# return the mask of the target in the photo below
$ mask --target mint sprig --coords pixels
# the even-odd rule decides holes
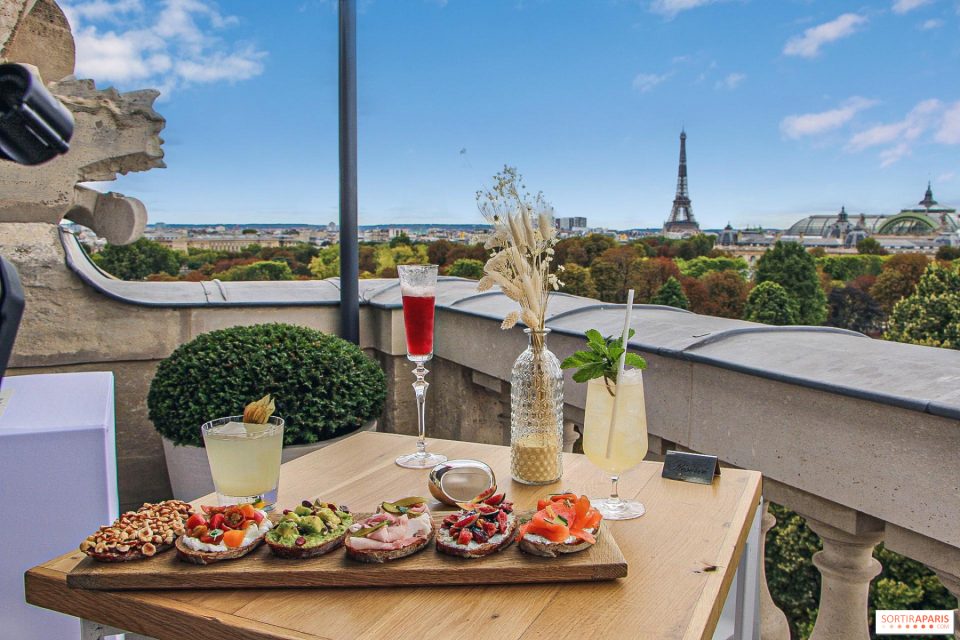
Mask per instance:
[[[589,349],[576,352],[561,363],[562,369],[578,368],[573,377],[574,381],[581,383],[598,378],[603,377],[610,383],[616,383],[619,360],[624,351],[621,338],[603,337],[596,329],[591,329],[586,332],[587,344]],[[626,352],[625,365],[644,370],[648,365],[642,356],[634,353]],[[628,340],[635,334],[635,330],[629,329]]]

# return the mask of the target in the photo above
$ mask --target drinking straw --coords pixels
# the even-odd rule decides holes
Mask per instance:
[[[619,359],[617,377],[614,387],[614,396],[613,411],[611,416],[606,448],[605,458],[610,458],[611,454],[614,427],[617,414],[617,410],[620,399],[618,387],[624,371],[627,348],[634,296],[634,289],[629,289],[628,294],[621,343],[623,351]]]

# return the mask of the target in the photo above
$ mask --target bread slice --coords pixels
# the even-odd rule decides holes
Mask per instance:
[[[437,529],[435,521],[428,536],[418,540],[414,543],[405,547],[399,549],[383,550],[359,550],[351,548],[349,545],[345,544],[346,553],[348,557],[361,562],[370,563],[382,563],[403,558],[414,554],[425,548],[435,539]]]
[[[582,540],[578,540],[572,543],[562,543],[544,542],[532,539],[528,536],[524,536],[518,541],[518,545],[521,550],[532,555],[554,558],[564,554],[568,554],[583,551],[592,546],[592,543]],[[598,538],[602,529],[602,522],[593,533],[595,538]]]
[[[167,544],[155,545],[156,552],[150,556],[143,553],[142,548],[138,547],[122,553],[117,551],[103,552],[99,553],[92,549],[85,551],[88,556],[97,561],[115,563],[131,561],[144,560],[157,555],[174,547],[174,544]]]
[[[478,558],[486,556],[506,548],[513,542],[516,537],[519,521],[512,512],[508,517],[507,529],[500,541],[481,543],[472,547],[460,545],[450,533],[449,529],[440,529],[436,537],[436,549],[442,553],[465,558]]]
[[[176,543],[177,556],[182,561],[199,565],[208,565],[219,561],[235,559],[246,555],[258,547],[264,540],[264,535],[262,535],[251,543],[245,546],[218,552],[197,551],[187,547],[183,541],[183,536],[177,538]]]
[[[338,536],[332,538],[319,545],[307,548],[302,547],[281,545],[265,538],[265,541],[272,553],[278,557],[285,559],[303,559],[315,557],[325,554],[338,548],[343,545],[347,535],[347,531],[345,529],[344,532]]]

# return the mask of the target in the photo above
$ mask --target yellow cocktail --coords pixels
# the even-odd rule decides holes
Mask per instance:
[[[583,444],[584,452],[590,461],[611,475],[613,484],[612,496],[608,499],[591,499],[592,504],[608,519],[626,519],[641,516],[644,511],[643,505],[635,501],[624,501],[618,497],[617,482],[621,474],[637,466],[642,462],[648,451],[648,441],[642,373],[638,368],[622,372],[619,384],[615,384],[602,377],[590,380],[588,384],[584,424]]]
[[[260,503],[265,510],[271,508],[276,499],[283,441],[283,420],[272,416],[266,424],[251,424],[242,422],[242,415],[212,421],[203,425],[202,431],[213,481],[221,504]]]

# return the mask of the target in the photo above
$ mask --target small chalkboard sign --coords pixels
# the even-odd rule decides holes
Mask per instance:
[[[714,477],[720,475],[720,468],[717,456],[697,454],[688,452],[668,451],[665,458],[662,473],[663,478],[702,484],[712,484]]]

